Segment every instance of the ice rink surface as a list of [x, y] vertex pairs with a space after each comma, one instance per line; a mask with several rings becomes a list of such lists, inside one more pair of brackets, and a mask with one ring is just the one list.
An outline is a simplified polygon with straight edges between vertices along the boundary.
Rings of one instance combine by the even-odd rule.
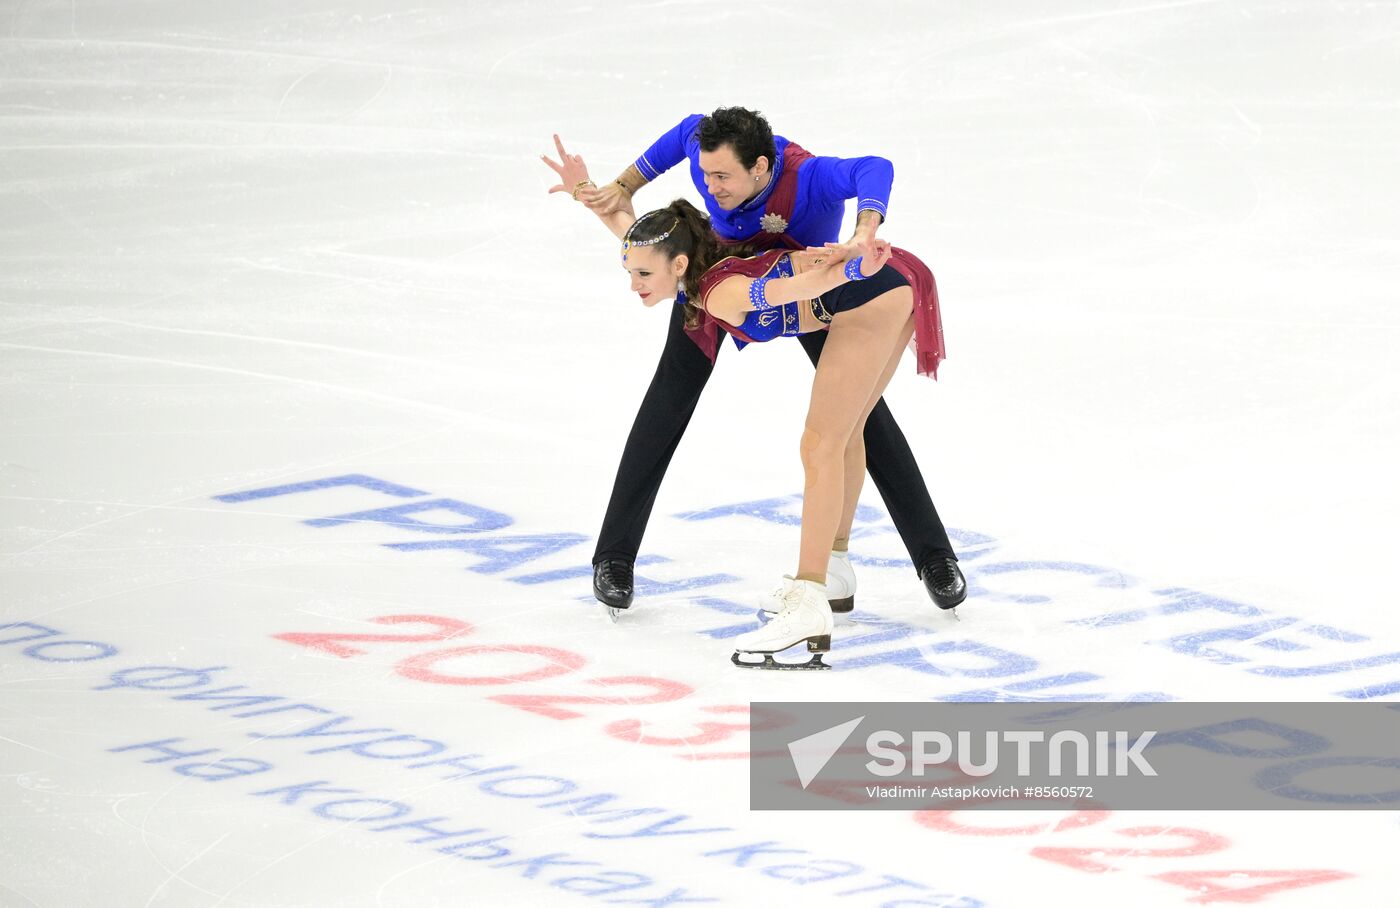
[[[683, 4], [63, 3], [7, 0], [0, 16], [0, 906], [351, 906], [669, 904], [949, 905], [1395, 904], [1395, 812], [1099, 813], [1086, 825], [1063, 813], [749, 812], [745, 712], [751, 700], [1400, 700], [1400, 621], [1394, 610], [1400, 258], [1400, 10], [1394, 3], [1191, 2]], [[724, 352], [658, 499], [641, 557], [638, 605], [613, 626], [589, 595], [588, 563], [623, 443], [663, 343], [666, 313], [636, 304], [607, 235], [538, 162], [556, 131], [607, 180], [683, 116], [730, 103], [763, 110], [778, 132], [823, 155], [885, 155], [897, 169], [885, 236], [928, 260], [940, 283], [949, 357], [936, 384], [903, 370], [887, 395], [957, 543], [972, 592], [956, 623], [926, 598], [872, 488], [853, 542], [860, 582], [854, 623], [837, 629], [829, 674], [751, 673], [731, 667], [729, 638], [754, 624], [754, 601], [795, 564], [799, 433], [812, 371], [795, 343]], [[696, 193], [679, 168], [638, 194], [641, 208]]]

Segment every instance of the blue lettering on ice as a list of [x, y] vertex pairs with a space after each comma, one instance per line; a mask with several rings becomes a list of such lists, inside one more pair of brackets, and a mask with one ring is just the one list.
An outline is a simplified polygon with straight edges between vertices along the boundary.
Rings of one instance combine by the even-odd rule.
[[[872, 654], [851, 656], [852, 650], [929, 634], [929, 630], [904, 623], [885, 620], [872, 615], [862, 615], [860, 624], [871, 626], [869, 632], [841, 638], [842, 669], [889, 665], [924, 673], [941, 675], [958, 674], [974, 677], [1005, 677], [1034, 671], [1039, 665], [1033, 657], [968, 640], [929, 642], [919, 646], [905, 647]], [[733, 601], [716, 597], [698, 597], [695, 603], [726, 615], [754, 616], [759, 610]], [[752, 629], [752, 620], [702, 631], [705, 635], [715, 639], [728, 639]], [[961, 668], [950, 666], [946, 657], [951, 654], [965, 654], [984, 663]]]
[[[516, 569], [587, 541], [588, 537], [577, 533], [490, 535], [515, 523], [511, 515], [473, 503], [442, 497], [306, 520], [306, 525], [322, 528], [358, 523], [378, 524], [402, 530], [452, 537], [444, 539], [383, 543], [385, 547], [400, 551], [455, 550], [469, 555], [477, 561], [466, 569], [483, 574], [496, 574]], [[352, 486], [397, 497], [423, 497], [431, 493], [359, 474], [346, 475], [214, 496], [215, 500], [234, 503], [332, 488]], [[635, 576], [635, 592], [644, 596], [669, 594], [735, 582], [741, 578], [728, 574], [716, 573], [665, 581], [641, 575]], [[534, 584], [590, 576], [592, 565], [516, 576], [508, 579], [523, 584]], [[670, 560], [654, 555], [638, 560], [638, 564], [656, 563]], [[468, 519], [462, 520], [425, 519], [434, 514]]]
[[1355, 767], [1382, 767], [1400, 771], [1400, 758], [1390, 757], [1314, 757], [1264, 769], [1255, 775], [1255, 786], [1279, 796], [1307, 802], [1335, 804], [1400, 804], [1400, 788], [1367, 793], [1344, 794], [1314, 790], [1295, 783], [1296, 778], [1303, 774], [1336, 767], [1344, 767], [1348, 770], [1341, 774], [1345, 784], [1356, 778]]
[[[1327, 750], [1332, 744], [1327, 738], [1313, 733], [1257, 718], [1244, 718], [1195, 728], [1158, 733], [1152, 743], [1154, 748], [1175, 745], [1184, 745], [1227, 756], [1259, 759], [1266, 758], [1293, 758], [1307, 756]], [[1240, 736], [1272, 739], [1278, 746], [1252, 746], [1238, 740]]]
[[737, 582], [742, 578], [724, 573], [716, 573], [669, 581], [659, 581], [640, 575], [634, 575], [635, 590], [636, 594], [644, 596], [662, 595]]
[[1164, 645], [1179, 653], [1200, 658], [1219, 664], [1232, 664], [1251, 660], [1247, 657], [1231, 654], [1207, 645], [1227, 640], [1249, 641], [1296, 622], [1294, 618], [1276, 618], [1224, 628], [1217, 628], [1175, 636], [1164, 641]]
[[1154, 616], [1171, 615], [1202, 610], [1209, 610], [1240, 617], [1257, 617], [1263, 614], [1262, 609], [1200, 592], [1182, 588], [1167, 588], [1152, 591], [1153, 595], [1165, 598], [1166, 602], [1151, 607], [1111, 613], [1076, 620], [1071, 623], [1093, 628], [1108, 627], [1137, 622]]
[[[324, 527], [357, 522], [381, 523], [397, 529], [439, 534], [480, 533], [502, 529], [512, 524], [513, 518], [497, 511], [449, 498], [437, 498], [427, 501], [417, 501], [391, 507], [363, 511], [303, 521], [309, 526]], [[408, 515], [442, 510], [454, 515], [469, 518], [469, 522], [445, 524], [418, 520]]]
[[[800, 526], [802, 497], [800, 493], [772, 498], [722, 505], [702, 510], [682, 512], [674, 515], [678, 519], [689, 521], [699, 521], [736, 516], [746, 516], [785, 526]], [[858, 504], [854, 517], [855, 521], [870, 523], [877, 522], [884, 518], [883, 512], [867, 505]]]
[[[786, 496], [731, 503], [700, 510], [680, 512], [672, 516], [685, 521], [699, 521], [739, 516], [749, 517], [784, 526], [800, 526], [801, 493]], [[887, 515], [879, 509], [859, 503], [853, 519], [860, 525], [854, 526], [851, 535], [852, 541], [895, 532], [896, 528], [886, 521]], [[969, 561], [979, 558], [991, 551], [996, 541], [993, 537], [973, 531], [947, 527], [949, 538], [957, 547], [960, 560]], [[892, 558], [864, 555], [852, 552], [850, 556], [852, 563], [858, 566], [913, 569], [913, 565], [908, 558]]]
[[1091, 692], [1080, 689], [1059, 693], [1046, 693], [1051, 690], [1104, 680], [1100, 675], [1086, 672], [1072, 672], [1005, 683], [1002, 687], [962, 691], [933, 698], [938, 701], [961, 702], [1098, 702], [1111, 699], [1115, 702], [1162, 702], [1176, 699], [1165, 692], [1147, 691], [1126, 693], [1114, 692]]
[[[529, 574], [524, 574], [509, 578], [512, 582], [528, 585], [532, 585], [578, 579], [591, 577], [593, 569], [591, 564], [573, 566], [566, 568]], [[639, 556], [634, 563], [635, 568], [670, 561], [670, 559], [659, 555], [649, 554]]]
[[971, 557], [967, 552], [974, 549], [983, 549], [996, 546], [997, 541], [994, 537], [979, 532], [958, 528], [948, 527], [947, 532], [952, 542], [957, 546], [959, 559]]
[[1052, 601], [1052, 597], [1041, 594], [1018, 594], [997, 592], [986, 585], [983, 578], [1005, 574], [1031, 572], [1055, 572], [1086, 576], [1096, 578], [1094, 586], [1112, 589], [1125, 589], [1133, 585], [1135, 581], [1115, 569], [1086, 563], [1063, 561], [1016, 561], [980, 565], [974, 577], [969, 580], [969, 596], [978, 596], [1023, 604], [1038, 604]]
[[[613, 793], [579, 793], [579, 784], [563, 776], [529, 773], [516, 764], [483, 765], [483, 754], [444, 755], [445, 742], [400, 732], [389, 726], [367, 725], [345, 714], [334, 714], [298, 730], [269, 733], [250, 731], [247, 736], [263, 741], [299, 741], [308, 755], [340, 753], [371, 760], [393, 760], [410, 769], [439, 768], [438, 778], [454, 781], [471, 780], [484, 795], [520, 800], [535, 800], [539, 809], [558, 810], [593, 824], [625, 824], [582, 834], [586, 838], [608, 841], [644, 839], [692, 840], [734, 830], [697, 824], [690, 816], [654, 806], [620, 807], [621, 797]], [[279, 804], [310, 807], [317, 815], [338, 821], [391, 823], [371, 831], [414, 830], [413, 844], [459, 838], [482, 830], [444, 829], [445, 816], [404, 819], [413, 810], [401, 802], [360, 796], [360, 791], [317, 780], [251, 792], [256, 797], [274, 797]], [[166, 665], [123, 669], [112, 674], [112, 683], [94, 688], [100, 690], [125, 688], [164, 693], [176, 701], [211, 700], [210, 710], [225, 709], [228, 690], [247, 690], [245, 685], [235, 684], [204, 694], [174, 693], [208, 686], [225, 666], [195, 669]], [[865, 873], [862, 866], [817, 857], [806, 864], [759, 865], [751, 858], [779, 843], [769, 842], [705, 852], [705, 856], [743, 855], [733, 862], [797, 886]], [[270, 763], [243, 757], [224, 757], [173, 767], [176, 773], [213, 781], [271, 770]], [[182, 738], [170, 738], [112, 749], [116, 752], [144, 751], [146, 763], [168, 764], [178, 760], [213, 757], [219, 748], [193, 748]], [[492, 848], [491, 859], [512, 853], [510, 848], [494, 844], [505, 837], [456, 845], [438, 850], [475, 861], [484, 857], [464, 854], [463, 849]], [[556, 855], [537, 859], [519, 859], [510, 864], [561, 864]], [[677, 889], [651, 903], [693, 901]], [[888, 887], [888, 882], [834, 894], [846, 896]], [[260, 703], [287, 699], [278, 695], [246, 696]], [[273, 709], [231, 714], [238, 718], [263, 715]], [[980, 901], [963, 895], [958, 904], [978, 907]], [[308, 703], [295, 705], [321, 713], [331, 712]], [[809, 853], [804, 849], [777, 848], [776, 852]], [[930, 888], [912, 881], [899, 882], [921, 889]], [[332, 798], [319, 804], [309, 802], [314, 798]], [[812, 872], [826, 875], [815, 880]]]
[[399, 485], [361, 474], [344, 475], [213, 496], [214, 500], [230, 504], [338, 487], [354, 486], [396, 497], [415, 497], [430, 494], [426, 492]]
[[1265, 648], [1281, 651], [1297, 651], [1311, 648], [1304, 644], [1282, 638], [1272, 637], [1266, 638], [1254, 641], [1254, 645]]
[[[400, 551], [447, 549], [462, 551], [478, 559], [468, 570], [496, 575], [587, 541], [582, 534], [564, 533], [482, 536], [513, 524], [513, 518], [499, 511], [446, 497], [308, 520], [309, 526], [326, 527], [350, 523], [371, 523], [454, 538], [383, 544]], [[1284, 630], [1330, 643], [1354, 644], [1368, 639], [1365, 635], [1320, 624], [1299, 625], [1299, 619], [1268, 614], [1258, 607], [1183, 587], [1150, 591], [1162, 601], [1145, 608], [1123, 610], [1070, 621], [1087, 628], [1109, 628], [1159, 617], [1207, 611], [1252, 620], [1232, 627], [1198, 629], [1157, 642], [1175, 652], [1224, 666], [1255, 661], [1258, 657], [1225, 650], [1221, 644], [1232, 643], [1284, 655], [1312, 649], [1314, 643], [1277, 633]], [[1033, 671], [1037, 663], [1030, 657], [967, 641], [902, 648], [842, 662], [845, 668], [895, 664], [925, 673], [950, 674], [933, 664], [931, 657], [965, 653], [987, 656], [992, 665], [952, 673], [999, 678]], [[1016, 561], [981, 565], [969, 581], [970, 595], [1024, 604], [1052, 602], [1050, 595], [994, 591], [986, 579], [1019, 573], [1055, 572], [1092, 578], [1095, 588], [1128, 589], [1136, 581], [1114, 568], [1072, 561]], [[397, 498], [420, 498], [431, 493], [362, 474], [350, 474], [214, 496], [215, 500], [234, 503], [341, 487], [356, 487]], [[800, 494], [728, 504], [675, 515], [691, 522], [743, 515], [786, 526], [800, 525]], [[1345, 673], [1400, 662], [1400, 651], [1302, 666], [1254, 665], [1249, 672], [1279, 679]], [[636, 592], [642, 596], [671, 594], [735, 582], [741, 578], [722, 573], [665, 581], [638, 574]], [[949, 529], [964, 561], [981, 557], [995, 548], [995, 538], [970, 531]], [[81, 661], [109, 656], [99, 643], [84, 654], [74, 645], [36, 647], [30, 657], [58, 661]], [[589, 565], [508, 577], [524, 585], [585, 578], [592, 572]], [[861, 504], [853, 536], [869, 536], [892, 531], [880, 510]], [[1400, 692], [1400, 680], [1365, 684], [1336, 693], [1347, 699], [1370, 699]], [[843, 640], [843, 649], [900, 639], [919, 630], [890, 625], [869, 635]], [[731, 615], [746, 615], [758, 611], [717, 598], [701, 597], [699, 605]], [[863, 566], [908, 567], [906, 559], [852, 555], [853, 562]], [[733, 637], [749, 627], [733, 624], [700, 632], [716, 640]], [[421, 519], [434, 511], [467, 520], [446, 522]], [[1014, 698], [1021, 695], [1009, 685], [992, 692], [997, 696]], [[1143, 691], [1127, 699], [1157, 699], [1166, 695]], [[667, 560], [656, 555], [638, 559], [638, 566]], [[862, 623], [880, 623], [863, 614]], [[986, 690], [952, 695], [970, 697]]]
[[481, 559], [479, 563], [468, 566], [468, 570], [480, 573], [497, 573], [514, 568], [584, 542], [589, 537], [573, 533], [559, 533], [416, 541], [412, 542], [384, 543], [385, 547], [401, 551], [456, 550], [473, 555]]
[[[595, 898], [648, 889], [647, 897], [604, 901], [608, 904], [666, 904], [716, 902], [717, 898], [691, 895], [686, 887], [672, 887], [644, 873], [601, 869], [598, 876], [553, 877], [542, 872], [567, 867], [604, 867], [596, 860], [571, 860], [569, 853], [560, 851], [531, 856], [520, 852], [508, 835], [493, 835], [483, 827], [444, 826], [455, 821], [445, 815], [417, 816], [414, 806], [402, 801], [368, 796], [356, 788], [339, 786], [327, 780], [315, 780], [246, 792], [250, 796], [286, 806], [308, 809], [316, 816], [340, 823], [358, 823], [371, 833], [412, 831], [404, 844], [431, 847], [438, 853], [485, 864], [495, 869], [516, 869], [519, 876]], [[212, 761], [168, 765], [173, 761], [217, 754], [218, 748], [189, 749], [182, 737], [109, 748], [109, 752], [155, 751], [156, 756], [143, 758], [142, 763], [164, 765], [181, 776], [213, 782], [258, 774], [274, 768], [262, 760], [227, 757]], [[459, 841], [468, 836], [478, 836], [470, 841]]]
[[120, 652], [117, 647], [97, 641], [65, 639], [66, 633], [51, 627], [30, 622], [11, 622], [0, 625], [0, 645], [30, 644], [21, 651], [22, 655], [39, 661], [61, 663], [94, 661], [111, 657]]
[[[654, 579], [641, 574], [634, 574], [634, 591], [636, 595], [645, 596], [662, 595], [735, 582], [742, 579], [733, 575], [718, 573], [667, 581]], [[530, 585], [591, 577], [592, 565], [585, 565], [507, 578], [512, 582]], [[639, 556], [635, 563], [637, 567], [669, 562], [673, 559], [657, 555]], [[595, 602], [592, 595], [578, 597], [579, 601]]]
[[[842, 668], [857, 668], [881, 665], [894, 665], [923, 673], [943, 676], [960, 675], [971, 677], [1003, 677], [1031, 672], [1039, 666], [1035, 658], [971, 640], [931, 642], [917, 646], [843, 659], [841, 663]], [[966, 657], [967, 666], [959, 666], [955, 664], [959, 656]]]
[[1396, 694], [1400, 694], [1400, 681], [1396, 681], [1352, 689], [1339, 692], [1339, 695], [1348, 699], [1359, 700], [1369, 699]]
[[695, 604], [727, 615], [744, 616], [748, 619], [742, 622], [709, 629], [700, 633], [713, 639], [730, 639], [753, 629], [753, 618], [761, 611], [755, 606], [745, 606], [734, 601], [715, 597], [703, 596], [694, 599]]
[[1400, 651], [1380, 655], [1317, 665], [1288, 667], [1280, 666], [1258, 666], [1248, 670], [1253, 673], [1274, 677], [1295, 677], [1312, 676], [1347, 672], [1375, 666], [1392, 664], [1400, 661]]
[[[1332, 644], [1357, 644], [1371, 639], [1363, 634], [1322, 624], [1299, 624], [1301, 618], [1273, 615], [1258, 607], [1187, 588], [1163, 588], [1150, 592], [1164, 601], [1150, 607], [1118, 611], [1074, 620], [1070, 623], [1090, 628], [1108, 628], [1142, 621], [1150, 618], [1202, 612], [1212, 612], [1237, 618], [1258, 619], [1227, 627], [1203, 630], [1177, 636], [1159, 642], [1175, 652], [1219, 664], [1237, 664], [1256, 661], [1256, 656], [1226, 652], [1215, 644], [1231, 641], [1282, 654], [1311, 650], [1319, 641]], [[1275, 678], [1299, 678], [1343, 673], [1400, 663], [1400, 651], [1324, 662], [1311, 665], [1255, 665], [1247, 669], [1250, 673]], [[1400, 681], [1374, 683], [1336, 692], [1338, 696], [1356, 701], [1400, 693]], [[1278, 636], [1285, 628], [1293, 635], [1304, 635], [1313, 640], [1301, 640], [1294, 636]]]

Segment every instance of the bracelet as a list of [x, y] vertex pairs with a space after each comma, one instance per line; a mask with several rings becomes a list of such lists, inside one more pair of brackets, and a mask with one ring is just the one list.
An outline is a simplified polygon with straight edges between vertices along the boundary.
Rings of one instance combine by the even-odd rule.
[[578, 192], [585, 186], [592, 186], [596, 189], [596, 184], [590, 179], [585, 179], [576, 183], [571, 192], [572, 198], [576, 201], [578, 201]]
[[630, 198], [635, 192], [627, 186], [620, 178], [614, 181], [626, 194]]
[[844, 270], [844, 274], [847, 279], [851, 281], [858, 281], [867, 279], [860, 270], [863, 257], [858, 257], [847, 262]]
[[764, 311], [772, 308], [771, 304], [766, 300], [766, 283], [772, 278], [764, 277], [753, 280], [750, 287], [749, 294], [750, 302], [753, 309], [757, 311]]

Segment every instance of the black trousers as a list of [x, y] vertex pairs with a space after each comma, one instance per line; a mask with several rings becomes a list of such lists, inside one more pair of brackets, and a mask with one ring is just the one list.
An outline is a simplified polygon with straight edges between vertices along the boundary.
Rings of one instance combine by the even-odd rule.
[[[593, 559], [594, 564], [607, 559], [635, 560], [662, 480], [714, 366], [685, 334], [682, 307], [673, 305], [667, 338], [658, 367], [645, 396], [625, 446]], [[868, 471], [916, 567], [932, 556], [956, 556], [905, 437], [882, 399], [868, 417], [864, 434]], [[799, 340], [815, 366], [828, 336], [823, 331], [800, 336]]]

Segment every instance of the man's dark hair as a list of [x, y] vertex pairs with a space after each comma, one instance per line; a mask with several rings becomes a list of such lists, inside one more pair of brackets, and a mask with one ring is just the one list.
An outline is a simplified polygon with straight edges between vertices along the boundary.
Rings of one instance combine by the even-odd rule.
[[746, 169], [754, 167], [759, 156], [767, 156], [770, 173], [774, 167], [776, 150], [771, 127], [761, 113], [740, 107], [721, 107], [702, 119], [699, 128], [700, 149], [707, 152], [713, 151], [726, 144], [731, 146], [737, 158]]

